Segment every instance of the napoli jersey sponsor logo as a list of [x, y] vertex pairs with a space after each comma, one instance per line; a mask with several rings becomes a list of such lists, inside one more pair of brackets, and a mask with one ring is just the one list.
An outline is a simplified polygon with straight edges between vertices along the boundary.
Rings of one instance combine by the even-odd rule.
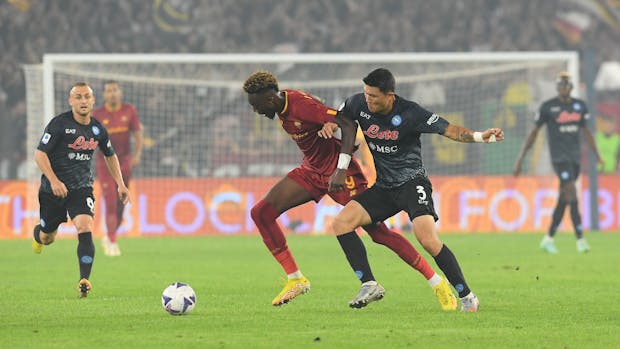
[[439, 120], [439, 116], [437, 114], [433, 113], [429, 118], [426, 123], [430, 126], [432, 124], [438, 121]]
[[577, 111], [581, 110], [581, 107], [579, 103], [574, 103], [573, 105], [573, 109]]
[[100, 129], [96, 126], [92, 126], [92, 131], [94, 135], [99, 135], [100, 133]]
[[401, 125], [402, 121], [402, 117], [399, 115], [394, 115], [391, 120], [391, 124], [396, 127], [400, 125]]
[[42, 138], [41, 141], [42, 144], [47, 144], [51, 138], [51, 134], [47, 133], [45, 133]]

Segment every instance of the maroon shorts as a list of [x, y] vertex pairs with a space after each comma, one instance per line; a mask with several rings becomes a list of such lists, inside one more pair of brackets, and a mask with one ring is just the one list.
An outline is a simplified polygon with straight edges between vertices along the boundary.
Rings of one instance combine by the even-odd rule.
[[314, 198], [316, 202], [320, 201], [323, 196], [327, 194], [336, 202], [342, 205], [346, 205], [352, 198], [367, 189], [367, 181], [358, 162], [353, 157], [347, 171], [347, 176], [345, 182], [345, 190], [337, 192], [328, 192], [329, 184], [330, 174], [319, 173], [305, 167], [301, 166], [294, 169], [287, 174], [287, 177], [295, 181], [307, 190]]

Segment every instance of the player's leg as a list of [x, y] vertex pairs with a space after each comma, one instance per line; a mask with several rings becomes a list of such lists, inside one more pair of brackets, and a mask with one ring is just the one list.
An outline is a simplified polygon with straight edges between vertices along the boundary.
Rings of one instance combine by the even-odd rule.
[[71, 219], [77, 230], [78, 238], [77, 254], [78, 258], [80, 274], [80, 280], [78, 284], [78, 298], [86, 297], [92, 289], [92, 285], [89, 281], [95, 256], [95, 247], [92, 239], [94, 207], [95, 203], [92, 188], [82, 188], [70, 192], [68, 196], [67, 210]]
[[101, 241], [105, 256], [113, 256], [113, 244], [116, 240], [116, 231], [119, 224], [118, 216], [117, 212], [119, 208], [119, 201], [116, 184], [110, 174], [106, 171], [102, 171], [101, 173], [98, 173], [98, 178], [100, 182], [102, 195], [104, 199], [105, 209], [105, 219], [107, 232], [104, 236]]
[[389, 229], [384, 223], [377, 224], [373, 224], [362, 227], [369, 233], [374, 242], [384, 245], [392, 250], [399, 255], [399, 257], [409, 265], [420, 272], [426, 279], [438, 300], [443, 310], [456, 310], [456, 300], [446, 281], [438, 274], [434, 270], [428, 262], [404, 236]]
[[[355, 228], [371, 224], [374, 218], [371, 218], [371, 214], [375, 213], [384, 219], [395, 213], [395, 208], [391, 207], [389, 203], [382, 201], [383, 192], [379, 189], [374, 187], [364, 191], [346, 204], [341, 212], [335, 218], [332, 224], [332, 228], [335, 234], [339, 236], [343, 236], [351, 232], [359, 239], [356, 233], [353, 232]], [[370, 302], [382, 299], [385, 292], [384, 288], [375, 281], [371, 280], [362, 284], [358, 294], [348, 304], [354, 308], [360, 308], [365, 306]], [[335, 193], [329, 195], [338, 202], [340, 198]], [[364, 248], [363, 256], [367, 263], [366, 253]], [[379, 202], [379, 205], [370, 205], [375, 202]], [[363, 245], [360, 239], [360, 244], [363, 249]]]
[[48, 245], [54, 242], [57, 232], [58, 227], [61, 223], [66, 222], [66, 210], [63, 199], [55, 196], [53, 194], [39, 191], [40, 219], [40, 223], [35, 226], [33, 230], [33, 238], [32, 243], [33, 251], [39, 255], [42, 251], [44, 245]]
[[[416, 238], [427, 252], [432, 256], [439, 267], [458, 293], [462, 304], [461, 310], [466, 311], [477, 311], [478, 307], [478, 301], [476, 297], [470, 290], [466, 282], [457, 259], [449, 248], [440, 240], [436, 230], [435, 222], [439, 219], [435, 211], [432, 196], [432, 186], [427, 177], [418, 177], [413, 179], [398, 189], [397, 199], [399, 206], [405, 209], [413, 223], [413, 231]], [[447, 304], [445, 308], [442, 301], [442, 307], [447, 310], [455, 309], [456, 304], [448, 294]]]
[[[463, 303], [470, 300], [470, 298], [475, 297], [471, 292], [465, 280], [458, 262], [452, 252], [439, 238], [436, 232], [435, 224], [435, 220], [432, 215], [427, 214], [415, 217], [412, 221], [413, 225], [413, 231], [416, 238], [427, 252], [433, 257], [437, 265], [442, 271], [451, 284], [455, 287]], [[456, 300], [451, 292], [447, 292], [445, 281], [441, 280], [433, 289], [444, 310], [453, 310], [457, 308]], [[477, 311], [477, 305], [475, 309], [470, 311]]]
[[[115, 200], [116, 205], [115, 210], [115, 222], [112, 218], [108, 219], [107, 228], [108, 228], [107, 239], [103, 238], [104, 246], [107, 242], [108, 251], [104, 248], [104, 254], [111, 256], [120, 256], [121, 253], [117, 238], [118, 231], [122, 223], [125, 206], [119, 197], [116, 184], [112, 178], [108, 176], [111, 182], [111, 187], [114, 190], [104, 191], [104, 192], [108, 197], [110, 201]], [[128, 188], [131, 178], [131, 163], [121, 163], [121, 174]]]
[[568, 203], [566, 195], [566, 184], [570, 179], [571, 175], [566, 163], [553, 163], [553, 168], [559, 179], [560, 183], [558, 191], [559, 195], [552, 215], [552, 220], [547, 233], [543, 238], [539, 246], [548, 253], [557, 254], [558, 250], [554, 243], [554, 237], [564, 215], [565, 210]]
[[[342, 234], [337, 234], [337, 238], [346, 257], [351, 267], [363, 286], [367, 283], [371, 285], [377, 285], [367, 257], [367, 252], [363, 243], [358, 234], [353, 230]], [[335, 192], [327, 192], [329, 184], [329, 179], [326, 175], [322, 179], [322, 184], [321, 189], [331, 197], [336, 202], [344, 206], [357, 194], [364, 192], [367, 188], [367, 181], [358, 163], [354, 157], [347, 171], [347, 176], [345, 182], [345, 187], [343, 191]], [[379, 289], [381, 285], [375, 287]]]
[[313, 199], [313, 195], [293, 179], [287, 176], [274, 185], [264, 199], [258, 202], [251, 210], [251, 216], [257, 227], [266, 246], [284, 270], [288, 279], [287, 283], [281, 292], [276, 296], [272, 302], [273, 305], [278, 306], [287, 303], [298, 295], [308, 292], [310, 288], [310, 283], [303, 275], [299, 269], [295, 260], [288, 246], [283, 232], [276, 220], [282, 213], [293, 207], [300, 205]]
[[430, 280], [437, 274], [426, 260], [404, 236], [391, 230], [383, 223], [382, 223], [363, 226], [363, 229], [367, 232], [374, 242], [385, 246], [396, 253], [403, 261], [418, 271], [424, 276], [426, 280]]
[[562, 183], [561, 191], [570, 207], [570, 215], [573, 225], [577, 241], [576, 246], [578, 252], [587, 252], [591, 249], [583, 236], [583, 232], [581, 215], [579, 209], [579, 204], [577, 192], [576, 181], [579, 175], [580, 168], [579, 164], [570, 164], [569, 167], [570, 175], [570, 179]]

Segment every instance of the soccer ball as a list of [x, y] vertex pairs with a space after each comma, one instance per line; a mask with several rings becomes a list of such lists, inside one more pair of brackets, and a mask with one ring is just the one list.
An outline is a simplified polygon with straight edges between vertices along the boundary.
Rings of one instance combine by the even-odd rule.
[[196, 296], [194, 290], [187, 283], [175, 282], [169, 286], [163, 291], [161, 300], [163, 308], [171, 315], [181, 315], [189, 313], [194, 309], [196, 301]]

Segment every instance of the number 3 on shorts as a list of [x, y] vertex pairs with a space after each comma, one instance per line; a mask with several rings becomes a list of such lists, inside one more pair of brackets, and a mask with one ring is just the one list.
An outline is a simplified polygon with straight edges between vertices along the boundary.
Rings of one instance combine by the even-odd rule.
[[427, 196], [427, 192], [426, 194], [425, 189], [422, 185], [417, 185], [416, 188], [417, 192], [419, 195], [418, 203], [420, 204], [424, 204], [424, 205], [428, 204], [428, 201], [426, 200]]
[[86, 203], [89, 208], [90, 208], [92, 214], [93, 212], [94, 214], [94, 201], [91, 197], [87, 197], [86, 199]]

